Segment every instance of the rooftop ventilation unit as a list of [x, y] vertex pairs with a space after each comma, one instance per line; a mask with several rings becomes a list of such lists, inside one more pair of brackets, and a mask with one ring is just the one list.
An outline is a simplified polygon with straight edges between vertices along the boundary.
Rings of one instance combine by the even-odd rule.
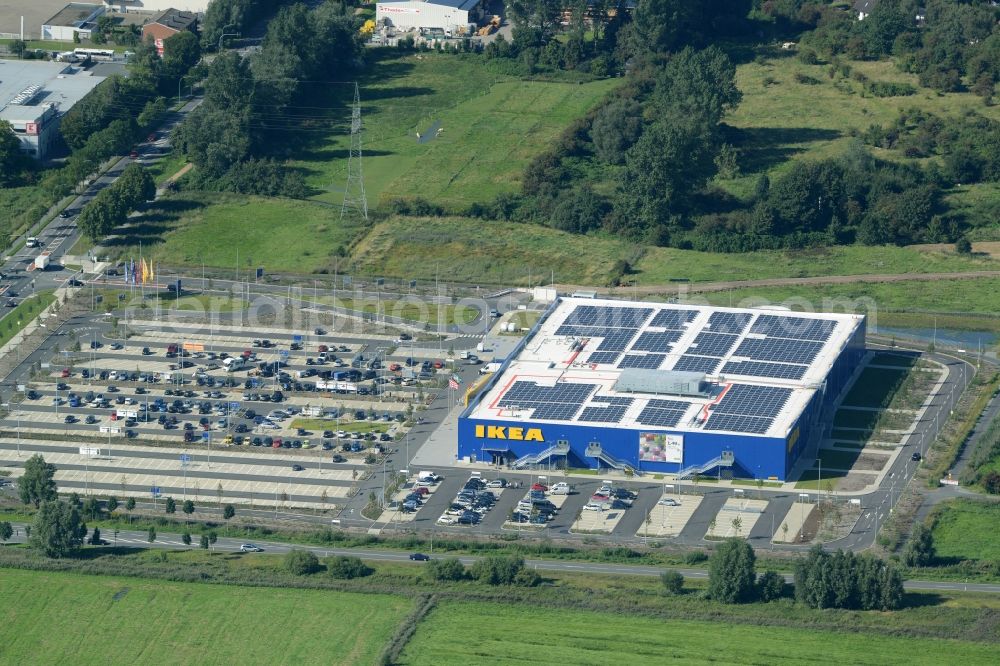
[[38, 94], [42, 89], [42, 85], [32, 85], [22, 91], [11, 100], [10, 104], [15, 105], [28, 105]]

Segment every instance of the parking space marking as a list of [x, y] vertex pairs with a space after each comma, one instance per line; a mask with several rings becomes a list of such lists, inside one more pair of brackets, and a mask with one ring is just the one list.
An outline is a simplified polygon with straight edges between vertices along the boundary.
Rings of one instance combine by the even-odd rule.
[[[717, 539], [726, 538], [734, 536], [745, 537], [750, 534], [769, 502], [765, 500], [743, 499], [735, 497], [729, 497], [716, 516], [714, 524], [710, 524], [709, 528], [704, 537]], [[738, 530], [733, 523], [737, 518], [740, 522]]]
[[678, 505], [670, 505], [656, 504], [648, 515], [648, 519], [635, 535], [641, 537], [675, 537], [681, 532], [701, 503], [702, 499], [701, 495], [685, 495], [665, 494], [662, 499], [674, 500]]

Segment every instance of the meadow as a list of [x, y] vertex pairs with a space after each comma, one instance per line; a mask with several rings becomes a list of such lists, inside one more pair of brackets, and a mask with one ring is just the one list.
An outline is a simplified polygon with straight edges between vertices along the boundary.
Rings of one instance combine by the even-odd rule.
[[110, 664], [167, 663], [372, 664], [395, 627], [411, 608], [412, 600], [401, 597], [375, 594], [358, 594], [313, 590], [245, 587], [173, 582], [109, 576], [98, 576], [5, 569], [0, 576], [0, 633], [3, 637], [3, 663], [49, 663]]
[[825, 630], [771, 626], [762, 632], [760, 626], [677, 619], [655, 619], [609, 610], [602, 613], [508, 605], [450, 601], [439, 604], [419, 626], [399, 661], [409, 666], [488, 663], [499, 664], [607, 665], [609, 661], [630, 664], [797, 664], [834, 663], [867, 664], [938, 664], [945, 653], [950, 660], [983, 663], [993, 661], [994, 645], [942, 639], [907, 638]]
[[938, 557], [956, 560], [1000, 561], [1000, 541], [996, 537], [996, 527], [1000, 519], [1000, 504], [979, 502], [968, 500], [954, 500], [943, 504], [934, 511], [933, 534]]

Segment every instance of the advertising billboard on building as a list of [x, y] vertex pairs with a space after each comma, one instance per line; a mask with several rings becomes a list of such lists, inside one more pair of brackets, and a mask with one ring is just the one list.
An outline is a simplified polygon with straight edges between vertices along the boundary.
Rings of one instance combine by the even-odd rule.
[[640, 433], [639, 440], [639, 460], [647, 462], [658, 462], [681, 463], [683, 459], [683, 436], [660, 433]]

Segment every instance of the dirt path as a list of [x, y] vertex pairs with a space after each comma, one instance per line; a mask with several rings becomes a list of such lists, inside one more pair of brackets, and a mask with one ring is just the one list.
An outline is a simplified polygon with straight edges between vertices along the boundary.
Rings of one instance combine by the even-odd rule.
[[[965, 272], [843, 275], [796, 278], [776, 278], [740, 281], [712, 282], [686, 282], [646, 287], [618, 287], [614, 291], [640, 295], [652, 295], [688, 293], [704, 293], [756, 287], [788, 286], [834, 284], [845, 284], [857, 282], [875, 283], [952, 280], [1000, 277], [1000, 271], [970, 271]], [[611, 293], [612, 289], [573, 285], [555, 285], [560, 292], [571, 293], [578, 290], [596, 291], [601, 294]]]

